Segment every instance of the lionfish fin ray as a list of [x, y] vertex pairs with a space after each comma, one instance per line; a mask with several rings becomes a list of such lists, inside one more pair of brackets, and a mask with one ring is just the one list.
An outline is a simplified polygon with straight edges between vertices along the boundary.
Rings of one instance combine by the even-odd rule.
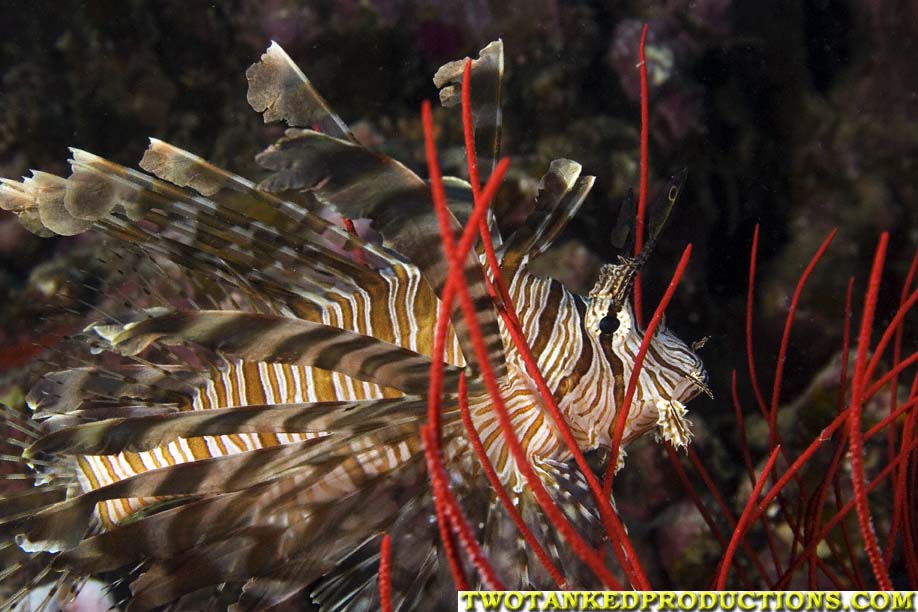
[[351, 130], [331, 108], [296, 64], [276, 42], [272, 43], [258, 61], [247, 69], [246, 76], [249, 86], [247, 96], [248, 103], [255, 111], [262, 114], [265, 122], [283, 121], [290, 127], [315, 128], [324, 133], [356, 142]]
[[[271, 192], [298, 189], [311, 190], [321, 201], [333, 207], [346, 217], [353, 219], [368, 218], [383, 238], [385, 245], [400, 253], [417, 266], [425, 280], [438, 295], [442, 295], [449, 269], [428, 187], [419, 177], [401, 163], [357, 145], [310, 130], [288, 130], [286, 136], [257, 156], [257, 161], [273, 173], [261, 183], [261, 188]], [[465, 279], [484, 338], [488, 355], [499, 378], [505, 374], [504, 352], [495, 310], [487, 289], [484, 274], [475, 254], [469, 253], [464, 262]], [[460, 341], [466, 360], [480, 371], [469, 331], [457, 300], [451, 312], [451, 319]], [[450, 213], [450, 230], [457, 236], [461, 226]]]
[[[478, 59], [472, 60], [470, 78], [471, 110], [475, 134], [475, 146], [480, 179], [484, 183], [493, 171], [499, 158], [502, 121], [501, 101], [504, 64], [503, 42], [496, 39], [480, 50]], [[452, 107], [461, 105], [461, 91], [465, 65], [468, 58], [450, 62], [440, 67], [433, 78], [433, 82], [438, 89], [441, 103], [444, 107]]]
[[286, 404], [245, 405], [222, 408], [218, 410], [201, 410], [159, 415], [109, 419], [85, 423], [54, 431], [34, 442], [25, 452], [25, 456], [30, 457], [43, 453], [97, 455], [108, 455], [124, 451], [139, 452], [161, 447], [178, 438], [227, 435], [237, 433], [307, 433], [320, 434], [365, 431], [388, 425], [415, 421], [425, 416], [426, 400], [418, 396], [346, 402], [339, 401]]
[[[235, 359], [304, 365], [341, 373], [351, 377], [409, 393], [424, 394], [428, 387], [430, 359], [413, 351], [372, 337], [319, 323], [288, 317], [225, 310], [221, 311], [176, 311], [144, 319], [121, 326], [114, 325], [94, 328], [97, 332], [110, 342], [114, 351], [130, 355], [137, 354], [155, 341], [170, 343], [191, 342]], [[447, 385], [458, 381], [458, 368], [446, 365]]]
[[552, 162], [549, 169], [541, 179], [534, 209], [522, 226], [515, 231], [507, 240], [503, 249], [503, 260], [508, 269], [517, 267], [525, 258], [531, 258], [545, 252], [577, 212], [591, 189], [595, 179], [591, 176], [580, 177], [582, 167], [579, 163], [565, 159], [559, 159]]

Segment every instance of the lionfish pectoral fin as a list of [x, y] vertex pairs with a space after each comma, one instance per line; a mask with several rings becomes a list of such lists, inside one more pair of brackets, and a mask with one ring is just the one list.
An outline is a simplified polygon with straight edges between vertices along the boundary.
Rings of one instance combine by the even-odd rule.
[[686, 448], [690, 443], [693, 436], [691, 429], [691, 422], [686, 418], [687, 410], [684, 404], [678, 400], [666, 399], [660, 399], [655, 402], [658, 415], [657, 420], [657, 428], [655, 435], [657, 441], [662, 440], [670, 442], [677, 449]]
[[322, 435], [368, 431], [390, 424], [422, 419], [426, 411], [426, 401], [420, 396], [344, 402], [340, 401], [232, 406], [214, 410], [201, 410], [127, 418], [115, 418], [79, 424], [54, 431], [38, 439], [25, 449], [24, 456], [35, 456], [40, 453], [91, 455], [110, 455], [124, 451], [141, 452], [164, 446], [177, 439], [236, 434], [307, 433]]
[[[168, 313], [138, 321], [109, 331], [108, 339], [114, 351], [129, 355], [137, 354], [156, 341], [176, 343], [190, 342], [237, 359], [313, 366], [412, 394], [425, 394], [428, 387], [430, 359], [418, 353], [372, 337], [331, 326], [295, 318], [228, 310], [216, 311], [199, 310]], [[447, 385], [458, 382], [458, 368], [446, 366]]]

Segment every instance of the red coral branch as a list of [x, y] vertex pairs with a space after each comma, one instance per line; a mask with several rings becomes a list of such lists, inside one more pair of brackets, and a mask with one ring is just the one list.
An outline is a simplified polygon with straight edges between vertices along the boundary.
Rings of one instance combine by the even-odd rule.
[[[793, 574], [808, 557], [815, 552], [816, 548], [821, 541], [827, 538], [832, 529], [840, 523], [855, 508], [856, 500], [849, 500], [825, 525], [822, 530], [813, 541], [791, 565], [777, 583], [776, 589], [786, 588]], [[866, 487], [864, 492], [868, 494], [878, 487], [884, 480], [892, 474], [893, 470], [903, 462], [905, 457], [900, 455], [892, 462], [888, 463]], [[918, 440], [915, 440], [907, 450], [907, 454], [918, 451]], [[760, 514], [762, 507], [761, 503], [756, 515]]]
[[838, 229], [833, 229], [823, 241], [801, 275], [795, 289], [786, 318], [779, 349], [775, 372], [771, 402], [769, 410], [769, 447], [773, 447], [778, 443], [777, 420], [777, 413], [780, 400], [780, 394], [787, 351], [793, 321], [804, 286], [812, 273], [816, 265], [823, 256], [837, 233]]
[[689, 244], [685, 248], [667, 289], [656, 309], [650, 323], [644, 333], [643, 339], [632, 366], [631, 374], [622, 405], [618, 411], [609, 460], [606, 469], [604, 477], [603, 488], [606, 495], [611, 494], [612, 485], [628, 414], [639, 380], [640, 373], [646, 353], [660, 323], [665, 309], [669, 303], [688, 264], [693, 245]]
[[471, 445], [476, 454], [490, 484], [513, 522], [526, 542], [532, 549], [539, 560], [561, 589], [567, 589], [567, 582], [563, 575], [551, 560], [538, 540], [526, 524], [518, 510], [508, 495], [485, 450], [477, 430], [472, 421], [468, 404], [466, 380], [464, 371], [460, 376], [459, 391], [459, 404], [463, 422]]
[[385, 534], [381, 543], [379, 569], [379, 588], [381, 612], [392, 612], [391, 583], [391, 539], [389, 534]]
[[459, 505], [448, 484], [449, 478], [446, 472], [442, 459], [439, 455], [439, 443], [434, 432], [430, 426], [424, 426], [421, 433], [425, 443], [425, 452], [428, 463], [428, 468], [433, 487], [435, 497], [440, 500], [453, 532], [457, 535], [465, 550], [467, 556], [481, 577], [486, 587], [492, 590], [505, 590], [504, 585], [496, 575], [495, 571], [481, 549]]
[[[479, 222], [480, 235], [485, 248], [486, 257], [494, 282], [494, 291], [501, 298], [499, 312], [507, 330], [525, 365], [527, 372], [535, 383], [544, 404], [552, 418], [566, 446], [586, 479], [597, 506], [602, 521], [614, 546], [615, 554], [634, 585], [639, 588], [649, 589], [650, 585], [638, 563], [636, 555], [625, 530], [578, 446], [572, 432], [542, 374], [521, 329], [514, 305], [500, 271], [500, 267], [495, 255], [490, 232], [483, 220]], [[471, 60], [466, 60], [462, 90], [463, 123], [467, 161], [474, 198], [477, 203], [477, 160], [474, 144], [474, 134], [471, 112], [471, 91], [470, 86]], [[471, 219], [468, 226], [473, 226]]]
[[[447, 285], [442, 296], [441, 315], [448, 313], [451, 305], [452, 291], [457, 292], [481, 370], [480, 374], [491, 398], [505, 442], [515, 462], [540, 506], [575, 552], [606, 585], [615, 588], [619, 584], [605, 566], [601, 558], [592, 551], [554, 502], [528, 461], [519, 439], [515, 432], [491, 364], [488, 359], [487, 351], [473, 305], [464, 279], [461, 256], [471, 247], [471, 240], [489, 201], [486, 197], [491, 186], [491, 196], [502, 178], [501, 163], [490, 178], [480, 201], [476, 202], [458, 249], [454, 249], [454, 238], [450, 228], [448, 211], [433, 138], [433, 127], [429, 102], [422, 104], [422, 115], [433, 199], [441, 226], [441, 235], [451, 265]], [[435, 363], [442, 360], [442, 354], [432, 356]], [[439, 443], [436, 434], [430, 433], [431, 441]], [[432, 394], [440, 394], [440, 389], [431, 389]]]
[[872, 325], [888, 241], [888, 234], [884, 232], [881, 236], [876, 252], [868, 286], [861, 323], [852, 389], [852, 400], [849, 415], [850, 461], [857, 514], [869, 561], [880, 589], [889, 590], [893, 587], [883, 561], [873, 526], [873, 522], [864, 488], [865, 478], [863, 459], [864, 434], [861, 428], [861, 421], [864, 399], [864, 389], [867, 379], [867, 363]]
[[[907, 463], [898, 469], [894, 491], [893, 516], [887, 541], [885, 553], [886, 566], [890, 565], [898, 531], [902, 524], [903, 517], [911, 511], [905, 503], [906, 489]], [[910, 290], [918, 269], [918, 252], [916, 252], [910, 265], [902, 290], [900, 298], [900, 311], [907, 301], [907, 295]], [[902, 344], [904, 325], [897, 325], [893, 351], [893, 366], [901, 361]], [[902, 436], [901, 449], [907, 448], [912, 435], [912, 418], [906, 418], [902, 430]], [[890, 412], [896, 408], [898, 390], [898, 377], [894, 377], [890, 383]], [[890, 450], [889, 459], [893, 460], [895, 445], [894, 429], [890, 428], [888, 439]]]
[[716, 585], [716, 590], [724, 590], [728, 573], [738, 544], [743, 537], [750, 522], [754, 507], [769, 474], [780, 451], [780, 447], [775, 447], [755, 485], [732, 536], [726, 552], [720, 564], [720, 570]]
[[[702, 501], [700, 496], [688, 477], [675, 450], [668, 442], [664, 447], [678, 478], [687, 494], [695, 505], [711, 532], [719, 542], [722, 549], [726, 550], [728, 542], [721, 531], [717, 526], [715, 520]], [[747, 542], [743, 541], [744, 549], [751, 558], [762, 578], [767, 581], [768, 575], [754, 551]], [[742, 566], [738, 566], [738, 574], [746, 589], [754, 590], [755, 586]]]
[[759, 237], [759, 224], [755, 225], [753, 236], [753, 240], [750, 252], [749, 275], [746, 303], [746, 316], [745, 320], [747, 361], [750, 380], [758, 407], [763, 415], [768, 419], [768, 413], [765, 401], [758, 382], [756, 371], [752, 335], [753, 309], [757, 256]]
[[[646, 41], [649, 25], [645, 23], [642, 29], [639, 48], [640, 100], [641, 131], [640, 138], [640, 172], [639, 197], [636, 217], [634, 255], [637, 256], [643, 246], [643, 241], [648, 191], [649, 141], [649, 103], [648, 80], [645, 51]], [[638, 326], [643, 327], [643, 310], [641, 277], [640, 272], [636, 277], [634, 283], [634, 311]]]

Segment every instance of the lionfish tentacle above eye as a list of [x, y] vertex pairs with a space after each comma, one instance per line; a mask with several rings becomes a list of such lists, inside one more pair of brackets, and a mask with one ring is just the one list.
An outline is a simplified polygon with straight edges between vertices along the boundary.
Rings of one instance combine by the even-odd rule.
[[[0, 594], [15, 593], [5, 606], [15, 607], [36, 583], [60, 576], [58, 587], [99, 574], [129, 582], [128, 609], [286, 609], [377, 610], [379, 542], [385, 532], [394, 544], [390, 582], [396, 610], [443, 608], [455, 601], [420, 439], [426, 421], [435, 328], [449, 270], [427, 182], [405, 165], [363, 146], [282, 48], [274, 42], [247, 72], [249, 104], [268, 122], [284, 121], [289, 130], [255, 160], [270, 173], [258, 184], [161, 140], [152, 138], [137, 171], [74, 148], [68, 178], [37, 172], [20, 182], [0, 179], [0, 207], [17, 213], [24, 227], [42, 236], [100, 232], [130, 258], [146, 297], [135, 300], [111, 290], [125, 307], [90, 323], [62, 352], [63, 360], [36, 383], [26, 397], [30, 419], [5, 410], [3, 420], [26, 438], [16, 459], [36, 485], [27, 492], [0, 497], [0, 544], [21, 551], [26, 561], [0, 574]], [[526, 262], [546, 251], [580, 207], [595, 181], [573, 160], [552, 161], [521, 225], [501, 242], [499, 209], [488, 220], [513, 308], [537, 366], [581, 450], [607, 447], [641, 338], [627, 301], [631, 283], [659, 237], [663, 221], [657, 222], [641, 255], [604, 267], [590, 296], [577, 296], [556, 281], [532, 275]], [[555, 579], [517, 529], [522, 523], [570, 586], [593, 588], [600, 582], [557, 530], [523, 481], [481, 380], [469, 329], [457, 300], [448, 322], [445, 351], [442, 448], [451, 488], [475, 536], [508, 586], [521, 589], [550, 587]], [[591, 545], [600, 546], [605, 532], [584, 476], [573, 463], [526, 362], [488, 292], [482, 253], [471, 250], [461, 267], [509, 415], [525, 454], [565, 516]], [[652, 339], [626, 426], [625, 442], [649, 431], [681, 445], [691, 438], [685, 404], [707, 388], [705, 370], [693, 350], [663, 328]], [[483, 48], [469, 69], [475, 150], [486, 180], [500, 152], [503, 45], [499, 40]], [[504, 507], [470, 446], [455, 389], [463, 371], [469, 375], [467, 416], [511, 501]], [[472, 185], [460, 178], [445, 177], [449, 229], [458, 235], [473, 209]], [[443, 65], [434, 78], [444, 107], [459, 105], [465, 60]], [[343, 228], [343, 219], [367, 219], [379, 236], [361, 237]], [[664, 222], [682, 185], [677, 177], [661, 208]], [[7, 576], [21, 581], [8, 592]]]

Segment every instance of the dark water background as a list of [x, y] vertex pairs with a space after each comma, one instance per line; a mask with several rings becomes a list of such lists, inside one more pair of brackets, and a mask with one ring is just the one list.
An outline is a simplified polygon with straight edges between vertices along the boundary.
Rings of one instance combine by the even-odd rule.
[[[162, 138], [252, 178], [259, 176], [251, 157], [279, 135], [246, 105], [244, 72], [273, 38], [300, 64], [339, 114], [368, 141], [423, 172], [419, 109], [421, 100], [437, 97], [430, 78], [441, 63], [475, 53], [490, 40], [502, 36], [506, 51], [503, 153], [513, 157], [513, 170], [502, 195], [506, 202], [528, 191], [554, 157], [572, 157], [599, 178], [589, 201], [543, 269], [588, 290], [598, 264], [616, 256], [608, 239], [627, 189], [637, 186], [639, 132], [637, 50], [641, 23], [649, 22], [648, 58], [651, 77], [651, 187], [659, 187], [671, 171], [688, 167], [688, 187], [646, 275], [647, 309], [656, 304], [686, 242], [694, 245], [693, 261], [669, 310], [668, 324], [687, 340], [712, 336], [703, 352], [717, 399], [699, 399], [691, 406], [702, 446], [729, 497], [738, 478], [729, 393], [730, 369], [739, 369], [741, 390], [748, 398], [742, 322], [752, 230], [762, 224], [755, 331], [761, 376], [768, 390], [783, 321], [796, 278], [831, 228], [840, 232], [807, 287], [792, 337], [782, 404], [793, 405], [821, 371], [825, 372], [840, 347], [844, 296], [849, 277], [855, 277], [855, 315], [858, 311], [878, 233], [891, 231], [890, 259], [883, 280], [878, 325], [888, 321], [918, 241], [918, 6], [910, 0], [766, 2], [720, 0], [631, 2], [477, 1], [455, 2], [238, 0], [233, 2], [0, 2], [0, 176], [18, 178], [32, 168], [66, 174], [67, 146], [76, 146], [134, 167], [151, 135]], [[32, 343], [54, 329], [41, 317], [53, 313], [64, 278], [81, 283], [79, 260], [94, 246], [91, 237], [40, 240], [23, 231], [11, 214], [0, 216], [0, 384], [8, 398], [35, 377]], [[646, 525], [646, 547], [665, 535], [656, 527], [679, 491], [619, 503]], [[459, 116], [442, 112], [440, 144], [447, 170], [461, 174]], [[636, 461], [636, 480], [667, 480], [656, 453]], [[675, 561], [663, 558], [660, 571], [676, 575]], [[790, 412], [785, 423], [793, 427], [799, 413]], [[913, 332], [905, 346], [918, 343]]]

